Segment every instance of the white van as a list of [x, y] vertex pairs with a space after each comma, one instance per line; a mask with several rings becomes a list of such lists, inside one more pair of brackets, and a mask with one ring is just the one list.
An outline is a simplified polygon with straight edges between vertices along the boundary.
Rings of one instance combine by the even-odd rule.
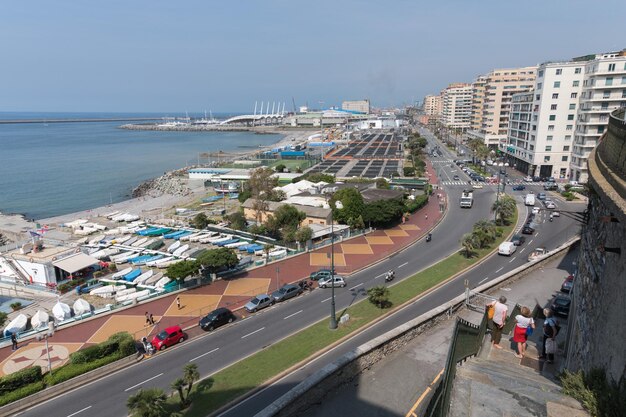
[[535, 204], [535, 195], [532, 193], [530, 193], [525, 196], [525, 205], [528, 206], [534, 206]]
[[501, 255], [510, 256], [516, 251], [517, 247], [518, 246], [515, 246], [514, 242], [504, 242], [499, 245], [498, 252]]

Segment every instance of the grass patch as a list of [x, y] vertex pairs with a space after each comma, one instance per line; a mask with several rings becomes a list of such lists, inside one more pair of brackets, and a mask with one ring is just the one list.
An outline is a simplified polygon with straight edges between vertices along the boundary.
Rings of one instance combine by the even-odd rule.
[[563, 386], [563, 392], [579, 401], [588, 412], [594, 417], [616, 417], [621, 416], [626, 407], [626, 379], [622, 378], [620, 382], [608, 382], [605, 371], [601, 369], [594, 369], [586, 374], [581, 371], [573, 373], [566, 370], [560, 377], [561, 382]]
[[[198, 383], [191, 393], [192, 407], [183, 414], [187, 417], [203, 417], [273, 377], [279, 373], [303, 360], [343, 337], [352, 333], [384, 314], [387, 310], [378, 308], [369, 302], [365, 297], [341, 311], [336, 312], [338, 317], [345, 313], [350, 314], [350, 321], [331, 332], [328, 326], [329, 322], [326, 318], [307, 328], [225, 369]], [[389, 288], [389, 301], [394, 305], [399, 305], [413, 298], [480, 260], [507, 238], [514, 228], [517, 218], [517, 213], [509, 226], [503, 227], [503, 233], [491, 247], [477, 250], [478, 256], [469, 259], [456, 253], [405, 280]], [[177, 402], [176, 398], [170, 398], [169, 403]]]

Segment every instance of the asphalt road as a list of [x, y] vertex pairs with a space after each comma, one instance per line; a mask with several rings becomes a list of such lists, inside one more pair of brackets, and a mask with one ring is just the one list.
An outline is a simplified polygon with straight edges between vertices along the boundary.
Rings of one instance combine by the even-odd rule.
[[[211, 375], [223, 368], [272, 344], [329, 315], [331, 289], [315, 291], [267, 309], [227, 327], [183, 343], [151, 358], [42, 404], [35, 406], [20, 415], [27, 416], [77, 416], [102, 417], [127, 415], [126, 398], [141, 388], [157, 387], [170, 391], [169, 384], [181, 375], [183, 366], [191, 362], [197, 364], [202, 378]], [[475, 203], [472, 209], [460, 209], [458, 205], [461, 189], [449, 189], [449, 211], [444, 220], [433, 233], [433, 242], [420, 241], [387, 260], [347, 278], [348, 287], [336, 290], [337, 313], [341, 312], [355, 302], [365, 297], [367, 288], [384, 283], [383, 274], [390, 269], [396, 270], [396, 282], [457, 251], [460, 237], [470, 231], [476, 221], [491, 215], [489, 209], [495, 198], [493, 186], [476, 191]], [[343, 353], [425, 312], [462, 293], [464, 280], [468, 279], [472, 287], [525, 263], [527, 252], [520, 251], [512, 258], [495, 256], [473, 270], [449, 283], [309, 364], [224, 414], [230, 416], [251, 416], [313, 372]], [[573, 235], [573, 220], [563, 215], [556, 222], [541, 224], [536, 236], [519, 249], [544, 245], [550, 249]], [[446, 175], [451, 174], [452, 167], [442, 165], [441, 170]], [[444, 153], [441, 159], [450, 158]]]

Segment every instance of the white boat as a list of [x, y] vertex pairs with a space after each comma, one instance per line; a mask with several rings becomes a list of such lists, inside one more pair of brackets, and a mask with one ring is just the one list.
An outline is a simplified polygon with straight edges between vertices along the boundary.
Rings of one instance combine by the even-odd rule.
[[116, 291], [116, 298], [119, 296], [121, 296], [132, 293], [136, 292], [136, 288], [124, 288], [124, 289]]
[[149, 238], [145, 237], [143, 238], [142, 238], [133, 243], [132, 244], [131, 246], [135, 247], [139, 247], [143, 245], [143, 244], [149, 240]]
[[32, 317], [30, 321], [31, 323], [32, 328], [36, 330], [41, 329], [47, 329], [48, 327], [49, 319], [49, 315], [46, 311], [42, 310], [37, 310], [37, 311]]
[[167, 262], [173, 259], [175, 259], [171, 256], [162, 258], [152, 261], [146, 262], [146, 264], [145, 265], [149, 267], [157, 267], [162, 263]]
[[208, 240], [208, 243], [215, 244], [216, 244], [227, 241], [232, 239], [232, 235], [226, 235], [221, 237], [213, 238]]
[[199, 235], [191, 237], [189, 240], [191, 242], [201, 242], [203, 238], [204, 239], [208, 239], [215, 236], [216, 234], [216, 232], [210, 232], [208, 233], [204, 232]]
[[111, 297], [114, 294], [119, 291], [126, 289], [127, 287], [123, 285], [119, 285], [115, 286], [109, 285], [111, 286], [106, 286], [97, 288], [91, 291], [90, 290], [90, 295], [96, 295], [105, 298]]
[[82, 315], [86, 313], [90, 313], [92, 308], [92, 307], [86, 300], [79, 298], [74, 302], [73, 307], [73, 308], [75, 315]]
[[171, 259], [165, 262], [159, 263], [156, 266], [159, 268], [166, 268], [171, 265], [173, 264], [181, 261], [181, 259], [177, 259], [173, 257]]
[[120, 211], [113, 211], [113, 212], [106, 214], [103, 216], [109, 219], [113, 219], [112, 218], [121, 214]]
[[131, 300], [145, 296], [149, 295], [150, 294], [150, 290], [146, 289], [139, 291], [119, 296], [116, 296], [116, 301], [118, 302], [122, 302]]
[[125, 256], [120, 258], [116, 258], [116, 259], [114, 262], [117, 264], [123, 264], [127, 262], [132, 258], [138, 256], [138, 253], [134, 252], [130, 252]]
[[241, 242], [237, 242], [225, 245], [224, 247], [229, 248], [237, 248], [241, 246], [248, 245], [250, 244], [250, 242], [244, 241], [239, 241]]
[[[129, 240], [134, 236], [130, 235], [121, 235], [123, 236], [116, 237], [112, 242], [119, 245], [126, 244], [124, 243]], [[121, 230], [119, 231], [122, 233], [123, 233]]]
[[66, 304], [59, 301], [52, 307], [52, 312], [57, 321], [63, 321], [68, 319], [71, 318], [71, 311], [70, 306]]
[[136, 254], [136, 252], [131, 252], [125, 251], [127, 252], [120, 252], [120, 254], [110, 257], [111, 262], [116, 262], [125, 258], [130, 254]]
[[139, 246], [143, 248], [145, 248], [153, 243], [158, 239], [154, 238], [148, 238], [148, 240]]
[[187, 244], [181, 246], [172, 253], [174, 254], [172, 255], [181, 257], [180, 256], [189, 249], [189, 245]]
[[106, 248], [108, 249], [103, 249], [90, 254], [90, 256], [91, 256], [97, 259], [102, 259], [119, 253], [121, 249], [115, 248]]
[[78, 219], [73, 221], [65, 223], [64, 226], [70, 228], [74, 229], [76, 228], [80, 228], [82, 224], [88, 223], [88, 220], [84, 219]]
[[164, 275], [155, 285], [155, 287], [159, 288], [163, 288], [165, 285], [171, 281], [169, 277], [165, 276]]
[[119, 279], [131, 272], [132, 272], [133, 268], [134, 267], [129, 267], [117, 272], [111, 276], [111, 279]]
[[4, 332], [4, 336], [7, 337], [14, 333], [18, 334], [26, 329], [28, 322], [28, 317], [24, 314], [19, 314], [5, 327]]
[[280, 249], [268, 253], [269, 257], [275, 257], [284, 256], [287, 254], [287, 250], [285, 249]]
[[100, 241], [104, 239], [105, 237], [105, 235], [103, 234], [99, 234], [94, 237], [90, 239], [88, 243], [93, 246], [98, 245]]
[[153, 270], [149, 270], [143, 273], [132, 282], [135, 284], [142, 284], [155, 273], [154, 272]]
[[181, 241], [191, 241], [191, 238], [205, 234], [202, 232], [197, 232], [192, 234], [183, 236], [178, 239]]
[[161, 272], [157, 272], [147, 279], [143, 284], [144, 285], [152, 285], [157, 282], [163, 277], [163, 273]]
[[181, 243], [180, 241], [176, 241], [167, 248], [167, 251], [171, 253], [172, 253], [178, 249], [181, 245]]
[[74, 230], [74, 232], [73, 233], [80, 236], [86, 236], [94, 233], [98, 230], [94, 228], [84, 227], [86, 228]]
[[121, 218], [122, 219], [117, 221], [128, 222], [133, 222], [139, 220], [140, 218], [139, 216], [134, 214], [127, 213]]
[[126, 246], [130, 246], [135, 242], [139, 240], [139, 237], [135, 236], [132, 236], [131, 238], [124, 242], [125, 247]]

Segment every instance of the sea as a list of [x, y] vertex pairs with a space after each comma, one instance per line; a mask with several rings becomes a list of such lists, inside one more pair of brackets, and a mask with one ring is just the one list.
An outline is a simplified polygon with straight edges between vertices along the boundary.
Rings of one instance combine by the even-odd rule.
[[[29, 219], [41, 219], [95, 208], [128, 199], [133, 189], [143, 181], [160, 176], [165, 172], [208, 160], [200, 155], [207, 152], [252, 150], [260, 145], [266, 146], [278, 142], [282, 136], [278, 134], [259, 135], [249, 132], [206, 132], [142, 131], [119, 129], [120, 124], [144, 122], [104, 122], [46, 123], [47, 119], [81, 118], [184, 117], [184, 114], [126, 113], [66, 113], [0, 112], [0, 119], [44, 119], [43, 123], [25, 124], [0, 124], [0, 214], [22, 214]], [[225, 119], [229, 114], [215, 114], [216, 118]], [[191, 113], [189, 117], [202, 117]]]

